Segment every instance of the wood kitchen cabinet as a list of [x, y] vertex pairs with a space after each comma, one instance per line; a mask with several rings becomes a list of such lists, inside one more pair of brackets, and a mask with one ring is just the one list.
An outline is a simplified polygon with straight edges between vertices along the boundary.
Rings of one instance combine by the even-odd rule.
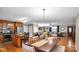
[[3, 43], [3, 37], [4, 36], [0, 35], [0, 43]]
[[12, 39], [13, 45], [15, 45], [17, 47], [21, 47], [21, 43], [22, 45], [21, 41], [21, 37], [17, 35], [12, 35]]
[[3, 28], [7, 27], [7, 28], [11, 29], [12, 33], [16, 33], [15, 32], [17, 29], [17, 27], [23, 27], [23, 23], [21, 22], [14, 22], [6, 20], [4, 20], [0, 19], [0, 29], [1, 27], [3, 31]]
[[[15, 46], [20, 47], [21, 46], [21, 37], [19, 35], [16, 35], [17, 32], [17, 29], [18, 27], [23, 27], [23, 23], [22, 22], [16, 22], [16, 21], [14, 22], [6, 20], [0, 19], [0, 43], [4, 42], [5, 37], [3, 36], [4, 34], [10, 34], [12, 37], [11, 37], [12, 38], [12, 41]], [[20, 32], [20, 31], [19, 32]], [[2, 34], [3, 34], [3, 35]]]
[[16, 26], [18, 27], [22, 27], [23, 25], [24, 24], [20, 22], [16, 22]]

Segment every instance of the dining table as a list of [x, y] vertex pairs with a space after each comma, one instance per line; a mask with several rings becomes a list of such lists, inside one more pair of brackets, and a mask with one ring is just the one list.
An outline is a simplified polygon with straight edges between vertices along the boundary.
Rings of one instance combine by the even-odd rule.
[[38, 52], [50, 52], [53, 48], [54, 50], [54, 48], [57, 44], [59, 40], [59, 38], [57, 37], [48, 37], [48, 39], [42, 39], [39, 41], [38, 41], [30, 45], [36, 48], [34, 49]]

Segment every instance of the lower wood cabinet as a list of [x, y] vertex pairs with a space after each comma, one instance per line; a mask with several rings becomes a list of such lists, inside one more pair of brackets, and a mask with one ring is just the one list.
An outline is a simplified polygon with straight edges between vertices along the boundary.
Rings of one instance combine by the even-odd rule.
[[3, 35], [0, 35], [0, 43], [3, 43]]
[[13, 45], [15, 45], [17, 47], [21, 47], [21, 37], [17, 35], [12, 35], [12, 39]]

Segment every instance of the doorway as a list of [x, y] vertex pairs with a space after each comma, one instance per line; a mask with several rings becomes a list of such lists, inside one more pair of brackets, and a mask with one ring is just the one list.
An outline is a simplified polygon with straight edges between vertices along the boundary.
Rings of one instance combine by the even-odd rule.
[[68, 26], [67, 29], [67, 36], [69, 37], [73, 37], [73, 26]]

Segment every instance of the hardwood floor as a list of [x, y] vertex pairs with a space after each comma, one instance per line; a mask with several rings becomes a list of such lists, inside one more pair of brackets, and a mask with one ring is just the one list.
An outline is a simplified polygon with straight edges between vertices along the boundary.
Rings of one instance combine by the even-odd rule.
[[75, 44], [72, 39], [73, 38], [65, 37], [63, 39], [62, 37], [58, 44], [61, 45], [65, 46], [65, 52], [76, 52]]
[[[62, 45], [65, 46], [65, 52], [76, 52], [75, 44], [71, 38], [67, 37], [64, 37], [60, 39], [58, 43], [58, 45]], [[23, 52], [22, 49], [23, 48], [19, 48], [15, 46], [10, 42], [11, 43], [4, 44], [3, 43], [4, 47], [0, 48], [0, 52]]]
[[22, 52], [22, 48], [19, 48], [13, 45], [12, 42], [10, 43], [4, 44], [4, 47], [2, 48], [0, 48], [0, 51], [3, 52]]

